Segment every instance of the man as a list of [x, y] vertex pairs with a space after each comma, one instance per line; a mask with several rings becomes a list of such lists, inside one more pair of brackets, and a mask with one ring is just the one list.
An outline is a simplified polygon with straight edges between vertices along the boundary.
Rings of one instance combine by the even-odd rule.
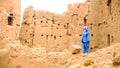
[[84, 31], [84, 32], [82, 36], [82, 41], [83, 49], [83, 53], [87, 54], [88, 53], [90, 44], [89, 45], [90, 41], [90, 34], [87, 27], [85, 25], [83, 29]]

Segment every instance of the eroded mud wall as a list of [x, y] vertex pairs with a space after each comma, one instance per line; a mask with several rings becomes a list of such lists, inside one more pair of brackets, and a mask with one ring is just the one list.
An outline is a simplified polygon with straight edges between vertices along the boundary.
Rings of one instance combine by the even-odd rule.
[[0, 46], [1, 48], [6, 46], [5, 45], [5, 44], [19, 39], [19, 35], [20, 25], [19, 27], [20, 21], [20, 0], [14, 0], [16, 1], [12, 0], [0, 0]]
[[69, 4], [68, 7], [68, 11], [61, 15], [45, 11], [35, 11], [32, 7], [32, 6], [29, 7], [25, 10], [22, 23], [22, 29], [20, 33], [20, 39], [22, 43], [30, 46], [34, 46], [38, 44], [41, 46], [43, 46], [49, 51], [61, 51], [69, 47], [69, 45], [76, 44], [82, 46], [81, 43], [81, 39], [83, 31], [83, 27], [86, 22], [86, 26], [87, 25], [90, 32], [91, 38], [91, 49], [98, 48], [102, 48], [108, 46], [112, 44], [120, 41], [119, 38], [119, 25], [120, 19], [119, 21], [120, 15], [120, 8], [119, 10], [120, 1], [118, 0], [96, 0], [90, 0], [85, 3], [81, 4], [82, 3]]

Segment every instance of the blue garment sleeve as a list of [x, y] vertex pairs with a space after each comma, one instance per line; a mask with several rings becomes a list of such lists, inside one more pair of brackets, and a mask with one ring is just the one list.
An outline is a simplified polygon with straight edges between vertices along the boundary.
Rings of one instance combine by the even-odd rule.
[[88, 31], [87, 37], [87, 41], [90, 41], [90, 33]]

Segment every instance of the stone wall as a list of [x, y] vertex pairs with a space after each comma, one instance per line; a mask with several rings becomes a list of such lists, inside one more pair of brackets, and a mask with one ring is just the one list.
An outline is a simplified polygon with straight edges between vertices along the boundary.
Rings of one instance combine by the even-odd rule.
[[110, 45], [113, 43], [119, 42], [119, 27], [120, 9], [118, 8], [120, 4], [120, 1], [118, 0], [103, 0], [105, 1], [99, 0], [89, 0], [88, 2], [81, 4], [82, 3], [69, 4], [68, 7], [68, 11], [61, 15], [53, 13], [46, 11], [35, 11], [32, 7], [32, 6], [29, 7], [25, 10], [22, 23], [22, 28], [20, 34], [20, 39], [23, 44], [28, 45], [31, 47], [39, 44], [47, 49], [47, 51], [61, 51], [69, 47], [69, 45], [76, 44], [81, 46], [81, 39], [83, 31], [83, 27], [86, 23], [91, 34], [91, 49], [98, 48], [102, 48]]
[[20, 21], [20, 0], [14, 0], [16, 1], [10, 0], [0, 0], [0, 48], [6, 47], [5, 46], [5, 44], [19, 39], [18, 35], [19, 36], [20, 25], [19, 27]]

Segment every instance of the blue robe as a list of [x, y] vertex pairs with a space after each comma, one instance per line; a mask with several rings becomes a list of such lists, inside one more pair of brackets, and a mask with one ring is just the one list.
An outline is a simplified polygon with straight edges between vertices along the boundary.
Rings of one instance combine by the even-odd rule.
[[84, 26], [84, 32], [82, 36], [82, 40], [83, 50], [84, 53], [88, 53], [90, 44], [90, 34], [86, 26]]

